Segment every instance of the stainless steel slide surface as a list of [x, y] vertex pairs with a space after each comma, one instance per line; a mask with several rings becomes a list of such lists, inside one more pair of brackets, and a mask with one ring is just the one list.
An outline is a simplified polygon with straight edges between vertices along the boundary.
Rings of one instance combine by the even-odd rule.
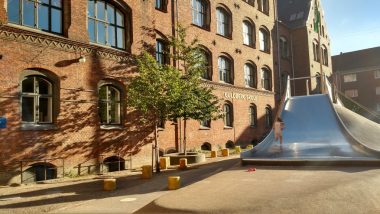
[[279, 141], [275, 142], [273, 131], [258, 145], [252, 150], [241, 153], [241, 159], [248, 162], [254, 160], [287, 161], [317, 161], [350, 160], [379, 161], [377, 155], [372, 153], [363, 147], [350, 136], [345, 130], [341, 124], [327, 95], [314, 95], [310, 96], [306, 96], [292, 97], [286, 101], [281, 117], [284, 121], [285, 125], [283, 132], [283, 146]]

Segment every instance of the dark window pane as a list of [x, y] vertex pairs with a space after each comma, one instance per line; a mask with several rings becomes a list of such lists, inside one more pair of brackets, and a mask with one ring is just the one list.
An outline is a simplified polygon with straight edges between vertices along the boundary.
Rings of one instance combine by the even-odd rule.
[[120, 48], [124, 48], [124, 29], [120, 28], [117, 28], [117, 47]]
[[109, 91], [110, 99], [112, 102], [118, 102], [120, 101], [120, 97], [119, 92], [118, 90], [112, 87], [108, 87]]
[[49, 29], [49, 8], [40, 4], [39, 6], [38, 4], [38, 28], [44, 30], [48, 31]]
[[105, 27], [105, 24], [101, 22], [98, 22], [97, 25], [97, 42], [101, 44], [106, 44], [105, 29], [106, 31]]
[[51, 11], [52, 15], [51, 16], [52, 29], [51, 29], [53, 32], [62, 33], [62, 12], [61, 10], [53, 9]]
[[43, 79], [39, 78], [38, 79], [38, 85], [39, 93], [37, 94], [43, 94], [45, 95], [52, 94], [51, 92], [51, 88], [50, 83]]
[[116, 14], [116, 21], [118, 22], [116, 22], [118, 26], [124, 26], [124, 18], [123, 14], [119, 11], [117, 11]]
[[94, 20], [89, 18], [88, 21], [88, 30], [90, 41], [95, 42], [96, 42], [95, 26], [95, 22]]
[[46, 98], [46, 97], [44, 98], [40, 98], [39, 101], [39, 122], [51, 122], [51, 98]]
[[23, 25], [34, 27], [35, 22], [34, 18], [35, 16], [34, 3], [31, 1], [27, 0], [23, 0]]
[[97, 7], [97, 16], [96, 16], [98, 19], [105, 20], [105, 3], [102, 1], [97, 1], [96, 5]]
[[32, 77], [30, 77], [22, 81], [22, 92], [25, 93], [34, 93], [34, 78]]
[[19, 4], [19, 0], [8, 0], [8, 18], [9, 22], [20, 24], [20, 17], [19, 10], [20, 6]]
[[51, 0], [51, 5], [61, 8], [62, 8], [62, 1], [60, 0]]
[[115, 27], [113, 26], [108, 26], [108, 44], [114, 47], [116, 46], [115, 31]]
[[107, 103], [103, 102], [99, 102], [99, 113], [100, 121], [102, 124], [107, 123]]
[[115, 11], [114, 7], [108, 4], [107, 5], [107, 19], [109, 23], [114, 24], [115, 22]]
[[88, 3], [88, 16], [93, 17], [95, 17], [95, 4], [94, 0], [89, 0]]
[[22, 97], [22, 121], [25, 122], [34, 122], [34, 107], [35, 109], [34, 98], [32, 97]]
[[102, 86], [101, 88], [100, 86], [99, 93], [99, 99], [103, 101], [106, 101], [107, 99], [107, 91], [106, 86]]
[[110, 113], [109, 111], [110, 115], [109, 115], [110, 117], [110, 123], [120, 123], [119, 110], [120, 110], [120, 103], [111, 102], [110, 105]]

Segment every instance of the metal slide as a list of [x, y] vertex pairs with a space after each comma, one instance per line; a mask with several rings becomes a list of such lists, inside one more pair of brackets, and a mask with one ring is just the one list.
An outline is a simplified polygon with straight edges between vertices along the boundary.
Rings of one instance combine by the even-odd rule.
[[273, 130], [270, 133], [261, 143], [251, 150], [241, 153], [242, 164], [255, 163], [266, 163], [264, 162], [278, 163], [285, 162], [318, 164], [318, 162], [331, 164], [340, 162], [357, 163], [375, 163], [377, 166], [380, 162], [379, 155], [363, 146], [362, 144], [350, 136], [338, 118], [328, 95], [313, 95], [309, 96], [290, 97], [286, 101], [281, 116], [284, 121], [285, 125], [283, 132], [283, 143], [281, 146], [279, 141], [275, 142]]

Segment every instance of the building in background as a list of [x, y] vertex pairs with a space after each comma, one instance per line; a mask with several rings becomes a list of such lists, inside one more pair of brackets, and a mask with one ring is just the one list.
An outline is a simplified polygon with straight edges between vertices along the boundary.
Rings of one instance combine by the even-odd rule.
[[[225, 118], [214, 121], [189, 121], [188, 126], [187, 147], [192, 150], [219, 148], [239, 143], [246, 144], [259, 140], [270, 130], [275, 113], [275, 89], [276, 75], [273, 61], [276, 50], [275, 35], [275, 13], [273, 1], [263, 0], [252, 1], [206, 0], [177, 1], [161, 0], [150, 1], [134, 0], [27, 1], [19, 0], [0, 0], [0, 114], [7, 119], [7, 127], [0, 130], [0, 179], [2, 183], [30, 182], [59, 177], [66, 173], [73, 175], [103, 171], [115, 171], [151, 163], [153, 127], [142, 123], [138, 112], [128, 108], [127, 86], [134, 73], [131, 56], [140, 54], [143, 49], [154, 50], [158, 62], [176, 64], [165, 57], [168, 36], [175, 36], [175, 26], [179, 23], [189, 28], [189, 39], [199, 37], [210, 67], [204, 76], [205, 84], [215, 89], [215, 93], [221, 100], [221, 107], [225, 112]], [[160, 149], [162, 154], [178, 151], [181, 147], [182, 123], [163, 122], [160, 134]]]
[[344, 53], [332, 57], [334, 75], [336, 80], [337, 90], [344, 94], [347, 97], [355, 101], [366, 108], [366, 109], [380, 118], [380, 60], [379, 62], [380, 54], [380, 47]]
[[330, 44], [330, 40], [327, 29], [322, 6], [320, 0], [281, 0], [277, 2], [279, 24], [278, 25], [278, 42], [279, 50], [276, 62], [281, 62], [276, 66], [279, 71], [279, 79], [283, 79], [280, 83], [283, 86], [288, 75], [293, 80], [291, 81], [292, 95], [301, 95], [321, 93], [321, 80], [320, 75], [323, 74], [330, 77], [332, 73]]

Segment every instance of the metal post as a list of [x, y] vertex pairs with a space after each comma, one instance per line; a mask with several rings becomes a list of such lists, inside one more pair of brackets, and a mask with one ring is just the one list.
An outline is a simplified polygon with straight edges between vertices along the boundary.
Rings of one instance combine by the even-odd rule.
[[21, 185], [23, 182], [23, 161], [20, 161], [20, 165], [21, 175]]
[[48, 180], [46, 179], [47, 177], [47, 171], [46, 164], [47, 162], [45, 158], [44, 163], [44, 180]]

